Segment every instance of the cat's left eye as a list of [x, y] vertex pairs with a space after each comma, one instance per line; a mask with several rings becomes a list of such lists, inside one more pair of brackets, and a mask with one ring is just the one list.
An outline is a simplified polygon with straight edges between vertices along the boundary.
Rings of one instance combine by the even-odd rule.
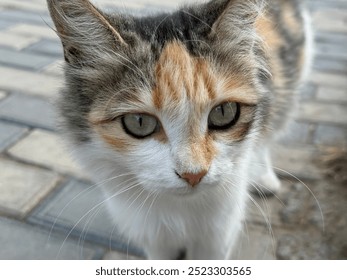
[[209, 115], [208, 119], [208, 123], [209, 129], [216, 130], [224, 130], [229, 128], [233, 126], [237, 121], [240, 115], [240, 107], [238, 103], [232, 102], [227, 102], [222, 104], [221, 104], [212, 109], [212, 110]]
[[125, 114], [121, 119], [123, 127], [126, 133], [136, 138], [143, 138], [147, 137], [151, 135], [158, 130], [159, 125], [157, 120], [155, 117], [145, 114]]

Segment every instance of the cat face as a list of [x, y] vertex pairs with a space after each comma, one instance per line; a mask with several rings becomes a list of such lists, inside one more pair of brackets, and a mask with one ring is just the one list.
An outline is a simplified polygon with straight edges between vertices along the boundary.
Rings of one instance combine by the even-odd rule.
[[[164, 188], [187, 191], [200, 180], [200, 184], [211, 185], [216, 184], [223, 174], [229, 174], [234, 168], [229, 158], [237, 158], [242, 155], [243, 143], [250, 132], [255, 117], [258, 98], [256, 91], [241, 78], [221, 76], [206, 59], [192, 57], [183, 45], [178, 42], [173, 42], [166, 45], [154, 67], [155, 86], [151, 88], [144, 88], [132, 89], [136, 97], [115, 101], [111, 98], [105, 103], [93, 106], [89, 116], [89, 120], [96, 138], [102, 139], [110, 153], [116, 153], [126, 165], [147, 188], [159, 190]], [[202, 174], [195, 181], [188, 174]]]
[[[105, 15], [88, 2], [80, 1], [60, 1], [51, 5], [51, 13], [63, 42], [66, 62], [66, 84], [60, 106], [67, 131], [77, 145], [82, 149], [83, 157], [94, 165], [98, 162], [109, 162], [106, 168], [110, 176], [119, 173], [131, 174], [142, 187], [150, 191], [183, 194], [199, 191], [223, 183], [228, 184], [237, 182], [241, 166], [266, 119], [266, 89], [263, 84], [266, 71], [253, 27], [252, 16], [242, 13], [248, 6], [238, 1], [215, 1], [193, 8], [183, 9], [172, 15], [162, 15], [157, 18], [138, 18]], [[241, 24], [231, 12], [243, 21], [242, 34], [238, 32]], [[203, 15], [207, 21], [195, 21]], [[222, 36], [229, 36], [225, 41]]]

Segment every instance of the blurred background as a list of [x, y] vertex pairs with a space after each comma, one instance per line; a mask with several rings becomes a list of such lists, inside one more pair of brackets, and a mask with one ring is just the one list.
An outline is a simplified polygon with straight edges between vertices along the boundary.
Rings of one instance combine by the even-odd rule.
[[[141, 258], [141, 251], [119, 237], [107, 215], [98, 190], [89, 179], [72, 161], [55, 126], [54, 100], [62, 83], [62, 50], [60, 42], [52, 30], [53, 24], [49, 17], [45, 0], [0, 0], [0, 7], [0, 259], [125, 259]], [[255, 203], [249, 203], [250, 210], [240, 242], [233, 258], [246, 259], [347, 259], [347, 152], [347, 0], [313, 0], [308, 2], [315, 31], [316, 55], [311, 76], [301, 95], [300, 108], [289, 134], [281, 139], [275, 147], [274, 164], [283, 182], [283, 189], [277, 196], [267, 199], [255, 198]], [[121, 1], [115, 0], [93, 0], [95, 4], [108, 10], [114, 9], [139, 15], [159, 10], [171, 10], [184, 1], [134, 0]]]

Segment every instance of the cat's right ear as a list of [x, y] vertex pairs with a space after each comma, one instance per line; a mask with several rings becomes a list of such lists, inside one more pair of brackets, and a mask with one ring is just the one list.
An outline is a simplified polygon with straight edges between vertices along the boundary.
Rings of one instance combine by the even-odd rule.
[[86, 63], [91, 62], [108, 53], [127, 46], [126, 42], [116, 28], [110, 21], [108, 17], [87, 0], [47, 0], [49, 11], [55, 25], [57, 33], [62, 42], [64, 50], [64, 55], [66, 62], [75, 65], [82, 65]]

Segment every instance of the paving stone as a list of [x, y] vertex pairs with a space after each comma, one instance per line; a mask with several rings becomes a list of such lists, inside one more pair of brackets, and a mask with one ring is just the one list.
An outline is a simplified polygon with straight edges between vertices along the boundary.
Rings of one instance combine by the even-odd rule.
[[316, 125], [315, 124], [299, 122], [300, 121], [292, 121], [286, 130], [286, 133], [279, 139], [280, 143], [285, 144], [293, 145], [302, 144], [307, 144], [311, 143], [312, 139], [312, 134], [313, 134], [316, 127]]
[[99, 257], [101, 250], [97, 247], [86, 244], [83, 247], [79, 246], [75, 240], [69, 239], [64, 242], [65, 237], [54, 234], [50, 236], [48, 231], [12, 220], [0, 217], [0, 241], [1, 245], [0, 256], [0, 260], [53, 260], [60, 259], [64, 260], [85, 259], [94, 259]]
[[56, 96], [58, 90], [62, 84], [62, 80], [59, 78], [51, 76], [40, 74], [42, 73], [35, 73], [7, 67], [0, 66], [0, 88], [10, 91], [17, 91], [27, 93], [33, 95], [37, 95], [45, 97], [51, 97]]
[[10, 0], [2, 0], [1, 5], [3, 7], [8, 9], [12, 9], [27, 10], [37, 12], [45, 12], [47, 8], [46, 7], [43, 1], [32, 1]]
[[42, 54], [52, 56], [63, 57], [63, 51], [61, 43], [57, 40], [53, 40], [43, 39], [42, 40], [32, 45], [25, 50], [28, 51]]
[[7, 29], [6, 31], [13, 34], [23, 35], [36, 37], [50, 39], [54, 40], [58, 39], [58, 35], [56, 33], [53, 29], [53, 25], [51, 29], [49, 26], [40, 26], [32, 24], [23, 24], [19, 23]]
[[1, 212], [18, 217], [23, 217], [37, 205], [41, 200], [44, 197], [55, 187], [58, 181], [58, 178], [56, 174], [50, 171], [40, 169], [19, 163], [8, 159], [0, 158], [0, 194], [1, 192], [0, 201], [0, 208]]
[[334, 124], [347, 125], [347, 105], [334, 104], [310, 103], [301, 103], [300, 106], [298, 119], [303, 120], [315, 122], [331, 123]]
[[276, 244], [274, 243], [273, 238], [270, 233], [265, 227], [261, 226], [257, 226], [247, 223], [241, 234], [237, 243], [234, 251], [230, 259], [237, 260], [275, 260], [275, 248]]
[[28, 130], [28, 128], [22, 126], [18, 126], [10, 124], [0, 121], [0, 152], [1, 152], [21, 138]]
[[285, 260], [327, 260], [329, 255], [330, 249], [328, 244], [324, 242], [320, 236], [314, 236], [308, 232], [302, 232], [299, 234], [297, 233], [294, 235], [289, 234], [281, 237], [278, 242], [276, 253], [278, 259]]
[[317, 30], [323, 31], [338, 32], [347, 33], [347, 24], [346, 20], [347, 18], [346, 13], [344, 10], [332, 9], [328, 9], [324, 10], [320, 10], [314, 13], [312, 17], [312, 20], [313, 24]]
[[346, 146], [347, 148], [347, 127], [341, 127], [322, 125], [318, 125], [317, 129], [314, 136], [314, 143], [318, 145], [334, 146], [341, 147]]
[[317, 88], [317, 86], [311, 83], [306, 83], [302, 88], [300, 91], [300, 100], [303, 101], [307, 101], [315, 99]]
[[140, 255], [139, 251], [130, 246], [128, 248], [128, 242], [123, 240], [119, 235], [114, 227], [106, 207], [102, 193], [100, 188], [92, 184], [88, 184], [78, 181], [71, 181], [51, 199], [48, 203], [37, 209], [30, 218], [29, 221], [51, 228], [53, 225], [53, 230], [61, 230], [66, 234], [70, 234], [78, 238], [101, 244], [108, 248], [126, 253]]
[[1, 91], [0, 89], [0, 101], [6, 97], [7, 95], [5, 91]]
[[321, 173], [319, 169], [314, 165], [314, 161], [317, 155], [315, 148], [309, 145], [303, 146], [305, 145], [297, 146], [297, 147], [285, 145], [276, 144], [271, 147], [272, 152], [273, 164], [276, 173], [280, 174], [282, 176], [290, 179], [297, 182], [296, 176], [300, 179], [321, 179]]
[[334, 44], [340, 46], [347, 44], [347, 34], [339, 33], [320, 32], [316, 32], [315, 35], [315, 40], [318, 44], [321, 43], [325, 43]]
[[323, 57], [317, 57], [316, 61], [313, 66], [315, 70], [325, 72], [329, 72], [341, 74], [347, 74], [347, 60], [343, 59], [334, 59]]
[[312, 8], [320, 9], [324, 9], [333, 7], [335, 9], [346, 9], [347, 7], [347, 2], [346, 4], [345, 0], [309, 0], [311, 9]]
[[[43, 13], [37, 13], [36, 10], [33, 12], [26, 10], [8, 9], [1, 11], [0, 12], [0, 18], [4, 20], [6, 20], [10, 22], [21, 23], [29, 23], [38, 25], [42, 25], [42, 26], [47, 24], [50, 26], [54, 26], [52, 21], [48, 13], [46, 4], [42, 5], [39, 5]], [[5, 1], [16, 8], [17, 4], [23, 4], [24, 2], [25, 1], [11, 0], [2, 0], [2, 2]], [[32, 3], [27, 3], [27, 7], [32, 7]], [[2, 6], [4, 6], [4, 3], [1, 3]]]
[[[0, 46], [3, 46], [13, 48], [13, 49], [20, 50], [29, 46], [34, 43], [38, 42], [40, 38], [28, 35], [25, 36], [17, 34], [14, 34], [7, 31], [0, 31]], [[0, 59], [0, 63], [2, 60], [4, 59]]]
[[[3, 30], [8, 28], [14, 24], [15, 23], [6, 20], [0, 19], [0, 30]], [[1, 13], [1, 9], [0, 11]]]
[[51, 132], [40, 130], [37, 129], [33, 131], [26, 137], [20, 141], [8, 151], [10, 155], [23, 161], [32, 163], [47, 167], [60, 172], [69, 174], [77, 176], [83, 178], [87, 177], [76, 165], [71, 159], [63, 144], [63, 140], [56, 134]]
[[50, 75], [53, 75], [62, 77], [63, 75], [64, 69], [63, 71], [64, 63], [63, 59], [59, 59], [46, 67], [42, 69], [42, 73]]
[[7, 49], [0, 49], [0, 62], [1, 64], [13, 66], [28, 69], [36, 70], [40, 69], [49, 64], [52, 63], [53, 59], [44, 55], [30, 53], [20, 52], [15, 50]]
[[50, 102], [42, 98], [19, 94], [12, 94], [0, 103], [0, 118], [30, 126], [43, 128], [51, 130], [55, 130], [55, 119], [56, 121], [54, 110]]
[[338, 88], [330, 87], [325, 87], [321, 86], [323, 87], [319, 87], [317, 93], [317, 99], [322, 101], [329, 102], [334, 102], [338, 103], [343, 102], [347, 102], [347, 89]]
[[346, 60], [347, 58], [347, 54], [343, 45], [334, 44], [328, 43], [324, 43], [320, 42], [322, 43], [316, 44], [315, 49], [315, 53], [317, 56], [321, 56], [339, 60], [342, 59]]
[[319, 229], [323, 226], [322, 219], [320, 214], [320, 210], [317, 203], [318, 203], [313, 195], [316, 191], [316, 182], [312, 181], [313, 182], [307, 182], [304, 184], [300, 182], [295, 182], [290, 185], [286, 187], [285, 194], [281, 195], [281, 199], [283, 203], [283, 207], [279, 209], [278, 213], [281, 220], [283, 224], [288, 225], [296, 226], [303, 225], [307, 225], [313, 222]]
[[319, 85], [337, 87], [346, 88], [347, 86], [347, 80], [345, 75], [332, 74], [330, 73], [318, 72], [314, 71], [309, 77], [309, 81], [313, 82], [315, 84]]

